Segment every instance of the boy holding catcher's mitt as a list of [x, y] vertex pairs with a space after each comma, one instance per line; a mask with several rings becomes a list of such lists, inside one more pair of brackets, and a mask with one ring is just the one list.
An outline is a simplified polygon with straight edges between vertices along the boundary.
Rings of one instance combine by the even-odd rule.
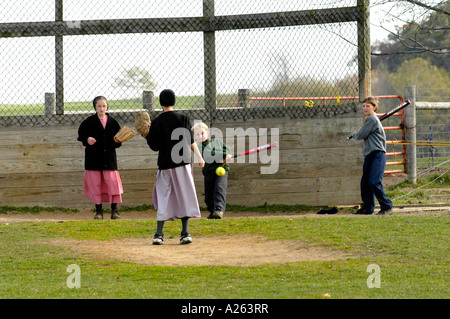
[[203, 167], [205, 163], [192, 136], [189, 118], [183, 114], [173, 110], [176, 99], [174, 91], [166, 89], [161, 92], [159, 97], [160, 103], [164, 111], [152, 121], [149, 132], [145, 136], [148, 144], [151, 149], [158, 152], [158, 168], [153, 193], [153, 202], [157, 212], [157, 230], [154, 236], [153, 245], [164, 245], [163, 229], [165, 221], [181, 219], [182, 225], [180, 244], [188, 244], [193, 241], [188, 229], [188, 219], [201, 217], [192, 173], [191, 158], [191, 149], [199, 160], [199, 166]]
[[111, 219], [116, 219], [120, 218], [117, 208], [117, 204], [122, 202], [122, 198], [123, 188], [117, 165], [116, 149], [122, 145], [121, 141], [114, 137], [121, 129], [119, 123], [107, 113], [108, 107], [108, 103], [106, 98], [102, 96], [97, 96], [93, 101], [93, 105], [96, 113], [83, 121], [80, 126], [78, 132], [78, 139], [85, 147], [85, 168], [83, 188], [85, 197], [90, 198], [95, 205], [96, 211], [95, 219], [103, 219], [103, 215], [102, 202], [109, 202], [111, 206]]

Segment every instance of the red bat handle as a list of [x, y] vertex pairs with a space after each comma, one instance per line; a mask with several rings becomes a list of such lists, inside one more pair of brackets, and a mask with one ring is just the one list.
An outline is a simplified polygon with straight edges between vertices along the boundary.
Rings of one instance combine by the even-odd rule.
[[234, 155], [233, 157], [235, 158], [239, 156], [247, 155], [259, 152], [263, 150], [269, 149], [277, 146], [277, 144], [276, 142], [272, 142], [272, 143], [259, 146], [255, 148], [250, 149], [242, 153]]

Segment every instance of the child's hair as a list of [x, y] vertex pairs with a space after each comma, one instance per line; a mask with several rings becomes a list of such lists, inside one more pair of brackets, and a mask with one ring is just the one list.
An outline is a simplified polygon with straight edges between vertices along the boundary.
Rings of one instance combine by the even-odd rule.
[[368, 97], [366, 97], [362, 102], [363, 104], [366, 103], [370, 104], [374, 106], [374, 110], [377, 111], [378, 107], [378, 99], [376, 97], [370, 96]]
[[176, 97], [174, 91], [170, 89], [165, 89], [160, 93], [159, 100], [161, 106], [166, 107], [174, 106], [176, 102]]
[[100, 100], [104, 100], [106, 101], [108, 108], [109, 106], [108, 102], [106, 98], [107, 97], [102, 96], [99, 96], [95, 97], [93, 101], [93, 106], [95, 110], [96, 107], [96, 103]]
[[192, 132], [196, 131], [195, 130], [203, 128], [203, 129], [208, 130], [208, 127], [205, 123], [201, 122], [196, 122], [191, 129]]

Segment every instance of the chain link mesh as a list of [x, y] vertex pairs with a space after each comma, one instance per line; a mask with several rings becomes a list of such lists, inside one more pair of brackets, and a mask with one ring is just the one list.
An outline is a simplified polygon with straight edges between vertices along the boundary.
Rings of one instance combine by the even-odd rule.
[[361, 59], [358, 53], [358, 20], [361, 24], [365, 16], [355, 1], [273, 1], [187, 0], [157, 1], [119, 0], [106, 2], [81, 0], [59, 0], [19, 1], [6, 0], [1, 3], [0, 18], [0, 65], [4, 75], [0, 80], [0, 125], [49, 125], [78, 123], [93, 111], [91, 100], [99, 94], [108, 97], [110, 110], [124, 121], [133, 120], [135, 110], [146, 109], [156, 113], [160, 109], [157, 96], [162, 89], [171, 88], [177, 93], [177, 109], [195, 114], [195, 118], [229, 120], [251, 118], [290, 117], [330, 117], [357, 109], [357, 100], [340, 99], [346, 96], [358, 96], [361, 80], [359, 73]]

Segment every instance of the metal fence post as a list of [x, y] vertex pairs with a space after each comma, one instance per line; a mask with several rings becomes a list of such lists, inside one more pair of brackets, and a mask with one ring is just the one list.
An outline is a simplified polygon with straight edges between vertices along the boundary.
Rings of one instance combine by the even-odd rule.
[[405, 149], [406, 153], [407, 166], [406, 168], [408, 181], [415, 184], [417, 181], [417, 171], [416, 144], [416, 86], [409, 86], [404, 89], [405, 96], [405, 100], [408, 99], [411, 101], [411, 105], [405, 108], [404, 111], [405, 138], [407, 142]]

